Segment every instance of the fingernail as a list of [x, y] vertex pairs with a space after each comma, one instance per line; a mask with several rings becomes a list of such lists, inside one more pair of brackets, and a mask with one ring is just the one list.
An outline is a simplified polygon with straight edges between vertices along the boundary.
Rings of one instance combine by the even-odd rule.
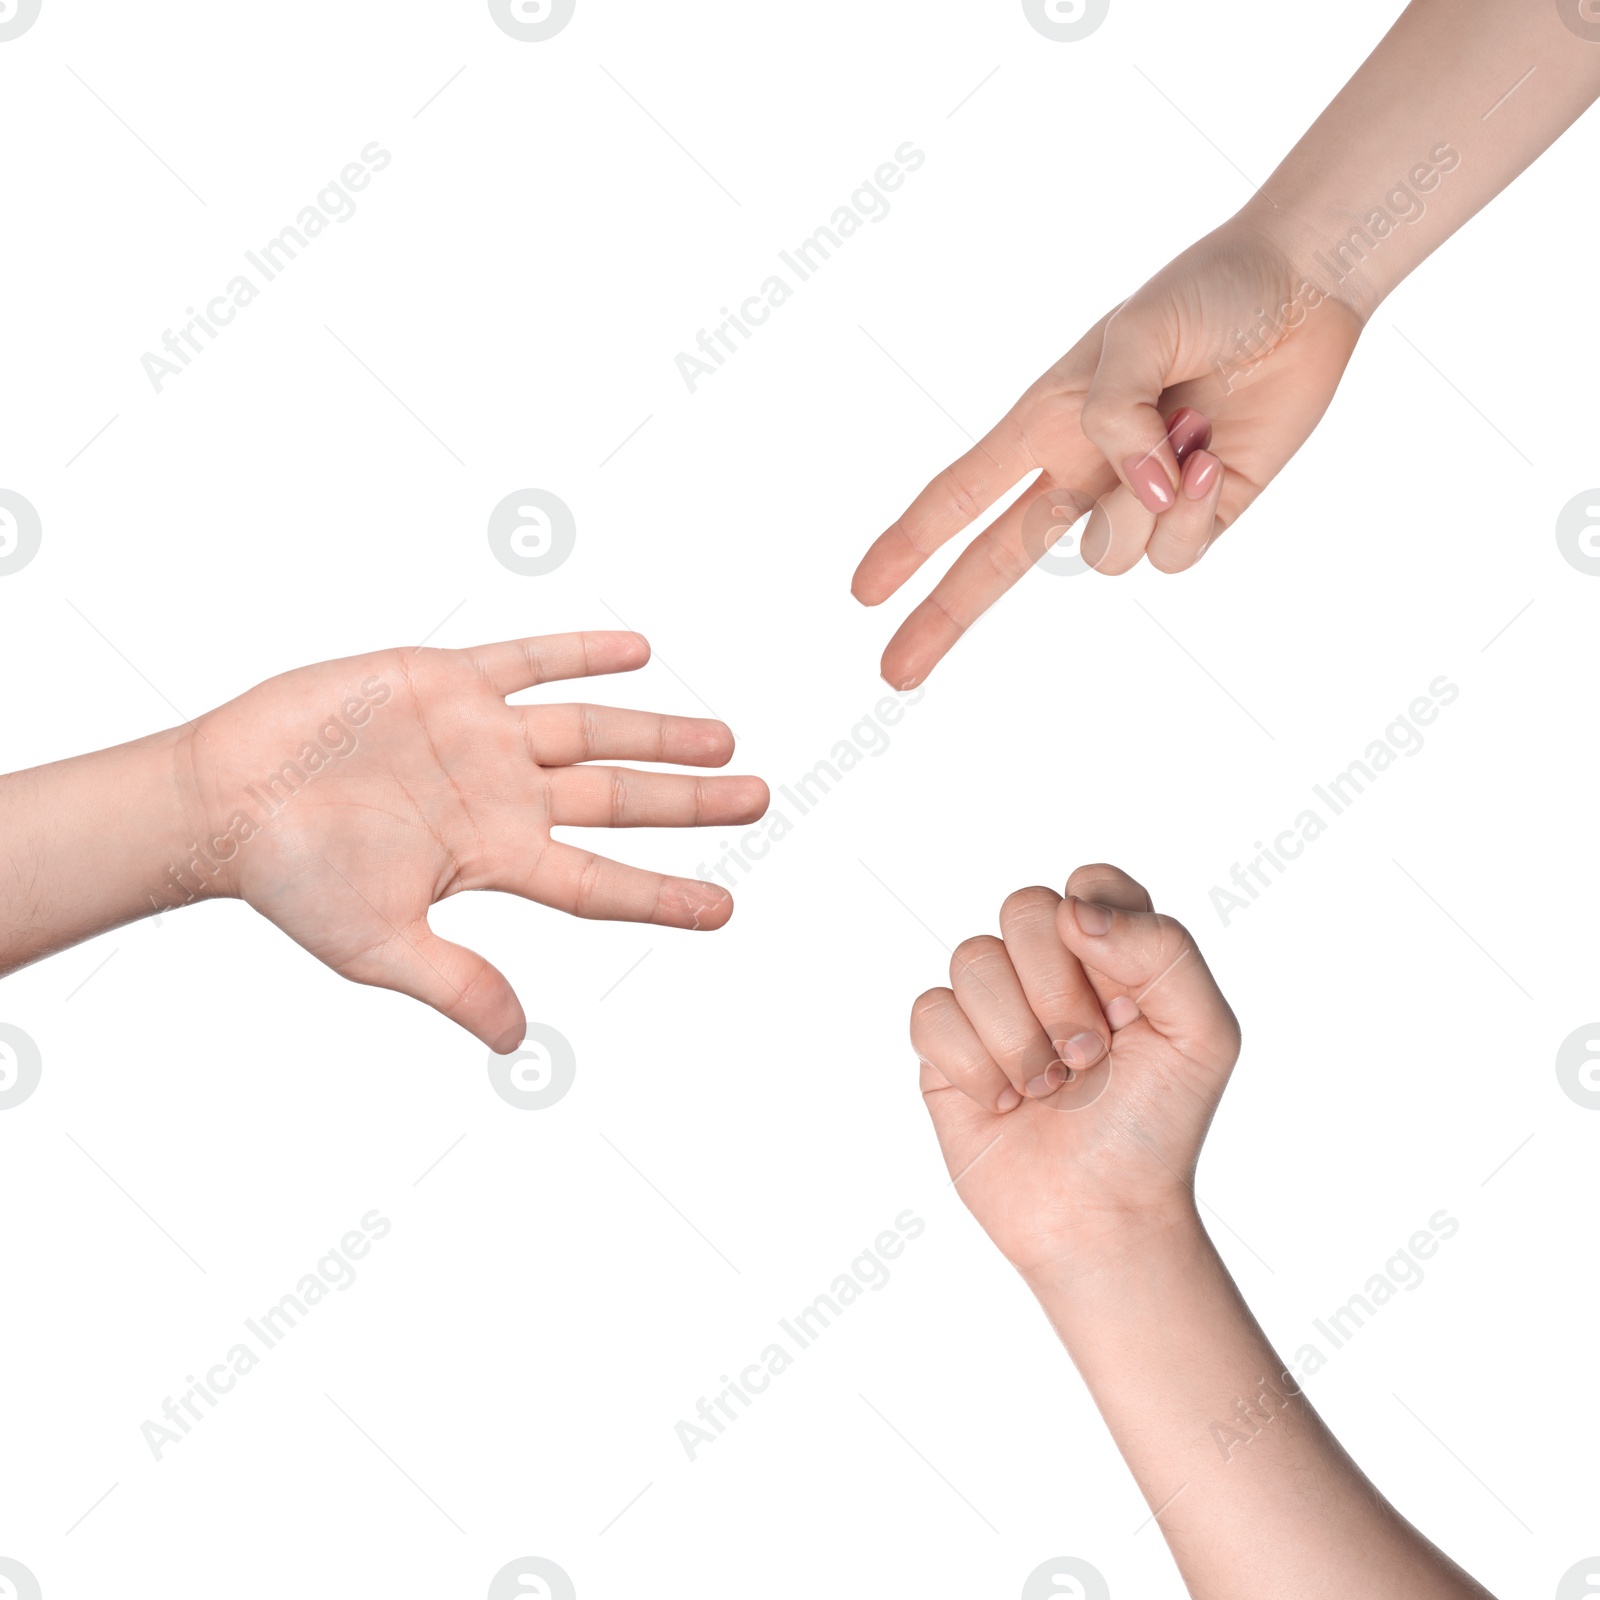
[[1106, 1006], [1105, 1012], [1108, 1023], [1114, 1029], [1125, 1027], [1141, 1015], [1140, 1008], [1131, 997], [1123, 996], [1112, 999]]
[[1030, 1081], [1026, 1086], [1028, 1095], [1034, 1098], [1043, 1098], [1057, 1090], [1065, 1079], [1065, 1070], [1057, 1063], [1053, 1063], [1043, 1074]]
[[1110, 911], [1101, 905], [1074, 898], [1074, 912], [1079, 927], [1085, 934], [1099, 936], [1108, 933], [1112, 925], [1112, 916]]
[[1012, 1111], [1022, 1102], [1022, 1095], [1012, 1086], [1008, 1085], [998, 1098], [996, 1104], [997, 1111], [1002, 1114]]
[[1190, 458], [1182, 474], [1183, 489], [1186, 497], [1194, 501], [1203, 500], [1209, 495], [1221, 468], [1221, 462], [1217, 457], [1205, 451], [1201, 451]]
[[1104, 1044], [1100, 1036], [1093, 1032], [1084, 1030], [1063, 1041], [1053, 1041], [1054, 1047], [1062, 1060], [1074, 1068], [1087, 1068], [1099, 1059], [1104, 1050]]
[[1128, 457], [1123, 464], [1124, 477], [1145, 509], [1156, 514], [1166, 511], [1175, 504], [1175, 497], [1166, 471], [1160, 460], [1151, 455]]
[[1211, 425], [1204, 415], [1192, 407], [1183, 407], [1167, 421], [1168, 437], [1180, 466], [1190, 453], [1198, 449], [1204, 449], [1209, 445], [1211, 434]]

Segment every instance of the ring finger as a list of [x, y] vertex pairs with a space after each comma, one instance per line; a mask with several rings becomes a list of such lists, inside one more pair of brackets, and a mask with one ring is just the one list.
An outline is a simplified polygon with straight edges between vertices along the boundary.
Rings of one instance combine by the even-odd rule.
[[1175, 506], [1159, 517], [1145, 552], [1152, 566], [1166, 573], [1178, 572], [1196, 564], [1211, 540], [1226, 473], [1219, 457], [1204, 449], [1190, 453], [1182, 469], [1180, 489]]

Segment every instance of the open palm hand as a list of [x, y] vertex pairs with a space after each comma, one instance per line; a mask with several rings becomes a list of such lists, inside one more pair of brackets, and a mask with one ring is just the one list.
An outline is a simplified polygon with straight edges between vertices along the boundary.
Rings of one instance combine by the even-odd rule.
[[398, 649], [302, 668], [270, 680], [198, 720], [188, 739], [187, 761], [200, 854], [213, 869], [213, 892], [240, 896], [332, 969], [353, 981], [395, 989], [432, 1006], [499, 1051], [516, 1048], [526, 1023], [508, 980], [480, 956], [433, 933], [426, 916], [433, 903], [469, 889], [511, 892], [578, 916], [712, 930], [731, 916], [732, 897], [715, 885], [634, 869], [552, 837], [554, 827], [702, 826], [750, 823], [768, 807], [768, 789], [758, 778], [649, 772], [597, 763], [632, 760], [715, 767], [731, 758], [734, 739], [722, 723], [580, 704], [508, 706], [504, 697], [544, 682], [637, 669], [649, 658], [648, 644], [635, 633], [598, 632], [528, 639], [464, 650]]

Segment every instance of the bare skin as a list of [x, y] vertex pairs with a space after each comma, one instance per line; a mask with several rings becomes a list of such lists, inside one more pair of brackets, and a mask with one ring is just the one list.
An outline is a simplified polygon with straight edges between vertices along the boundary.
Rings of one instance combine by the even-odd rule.
[[1200, 1222], [1192, 1185], [1200, 1148], [1240, 1048], [1239, 1026], [1186, 929], [1154, 911], [1146, 891], [1116, 867], [1080, 867], [1061, 896], [1046, 888], [1023, 889], [1004, 902], [1000, 938], [977, 937], [955, 951], [951, 987], [931, 990], [915, 1002], [910, 1033], [921, 1062], [921, 1088], [953, 1183], [976, 1219], [1033, 1290], [1090, 1390], [1197, 1600], [1339, 1600], [1354, 1593], [1434, 1600], [1485, 1600], [1487, 1592], [1414, 1529], [1363, 1475], [1318, 1416], [1249, 1311]]
[[[1031, 472], [1040, 476], [1009, 509], [979, 533], [895, 633], [882, 658], [882, 676], [898, 690], [919, 685], [970, 626], [1082, 517], [1089, 516], [1079, 551], [1094, 571], [1116, 576], [1146, 558], [1162, 572], [1184, 571], [1250, 507], [1317, 427], [1371, 314], [1397, 284], [1532, 162], [1600, 95], [1600, 43], [1573, 31], [1558, 4], [1502, 0], [1414, 0], [1386, 37], [1252, 200], [1096, 323], [974, 448], [940, 472], [865, 553], [851, 586], [857, 600], [874, 607], [897, 592], [932, 553], [969, 527]], [[1185, 406], [1200, 412], [1213, 426], [1209, 450], [1183, 461], [1167, 427]]]
[[732, 757], [733, 736], [721, 722], [580, 704], [508, 705], [504, 697], [543, 683], [640, 668], [650, 647], [636, 633], [600, 632], [521, 640], [464, 650], [396, 649], [298, 669], [270, 680], [192, 723], [120, 747], [0, 778], [0, 974], [107, 929], [202, 898], [241, 898], [343, 977], [417, 997], [501, 1052], [520, 1044], [526, 1019], [508, 980], [478, 954], [435, 936], [426, 918], [432, 904], [468, 889], [502, 890], [578, 916], [711, 930], [729, 920], [733, 898], [719, 886], [628, 867], [552, 837], [554, 827], [725, 826], [757, 820], [769, 802], [759, 778], [650, 772], [609, 764], [632, 760], [719, 768]]

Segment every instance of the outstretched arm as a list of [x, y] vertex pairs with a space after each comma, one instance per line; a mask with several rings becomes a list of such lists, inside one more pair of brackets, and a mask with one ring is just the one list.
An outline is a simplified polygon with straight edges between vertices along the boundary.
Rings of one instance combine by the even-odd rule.
[[1363, 1593], [1445, 1600], [1484, 1600], [1488, 1592], [1418, 1532], [1372, 1485], [1317, 1414], [1253, 1317], [1191, 1205], [1125, 1230], [1117, 1247], [1075, 1270], [1031, 1276], [1028, 1280], [1078, 1369], [1143, 1493], [1195, 1600], [1277, 1600]]
[[[1079, 553], [1083, 569], [1116, 576], [1146, 559], [1164, 573], [1185, 570], [1248, 509], [1320, 422], [1373, 309], [1407, 274], [1513, 179], [1600, 94], [1600, 8], [1591, 0], [1413, 0], [1396, 25], [1252, 200], [1232, 218], [1192, 245], [1087, 331], [974, 448], [941, 471], [869, 549], [853, 576], [853, 594], [865, 605], [879, 605], [902, 587], [931, 555], [1035, 470], [1037, 482], [978, 535], [895, 633], [881, 659], [884, 679], [901, 690], [920, 684], [972, 624], [1086, 516]], [[1181, 442], [1196, 413], [1214, 430], [1186, 463]]]
[[725, 826], [759, 819], [769, 799], [759, 778], [650, 772], [608, 764], [628, 760], [719, 768], [732, 757], [733, 737], [723, 723], [584, 704], [507, 705], [506, 697], [543, 683], [638, 669], [650, 654], [639, 634], [595, 632], [519, 640], [463, 650], [395, 649], [289, 671], [187, 725], [115, 748], [0, 778], [0, 974], [120, 924], [209, 897], [242, 898], [345, 978], [406, 993], [434, 1007], [498, 1051], [516, 1048], [526, 1020], [506, 978], [479, 955], [436, 936], [426, 920], [433, 903], [465, 890], [493, 888], [580, 916], [714, 930], [730, 918], [733, 900], [721, 887], [629, 867], [552, 837], [554, 827]]
[[1404, 278], [1533, 162], [1600, 96], [1600, 9], [1589, 0], [1415, 0], [1240, 214], [1278, 237], [1311, 278], [1325, 280], [1364, 320]]
[[949, 986], [919, 998], [911, 1022], [925, 1100], [956, 1188], [981, 1225], [1035, 1292], [1089, 1388], [1197, 1600], [1337, 1600], [1356, 1594], [1439, 1600], [1485, 1600], [1486, 1592], [1411, 1526], [1363, 1475], [1318, 1416], [1250, 1313], [1200, 1222], [1191, 1187], [1200, 1146], [1239, 1050], [1238, 1024], [1186, 930], [1153, 911], [1147, 892], [1117, 868], [1090, 865], [1074, 873], [1065, 899], [1042, 887], [1019, 891], [1001, 908], [1001, 938], [977, 937], [956, 949]]

